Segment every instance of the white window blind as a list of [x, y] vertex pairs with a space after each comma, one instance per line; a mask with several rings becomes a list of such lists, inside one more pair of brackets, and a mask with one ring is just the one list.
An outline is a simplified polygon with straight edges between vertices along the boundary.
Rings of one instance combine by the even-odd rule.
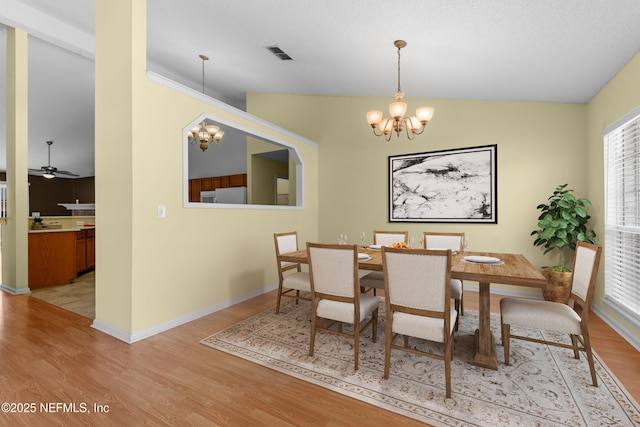
[[604, 136], [605, 158], [605, 249], [604, 263], [605, 271], [605, 301], [621, 314], [637, 325], [640, 324], [640, 108], [607, 129]]
[[0, 218], [6, 218], [7, 216], [7, 185], [5, 181], [1, 181], [0, 184]]

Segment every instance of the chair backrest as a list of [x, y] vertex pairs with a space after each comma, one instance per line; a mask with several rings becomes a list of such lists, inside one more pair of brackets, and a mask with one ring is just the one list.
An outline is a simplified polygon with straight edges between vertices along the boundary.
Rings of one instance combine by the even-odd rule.
[[309, 268], [312, 294], [317, 293], [343, 297], [352, 298], [359, 292], [358, 270], [357, 249], [357, 245], [343, 245], [323, 244], [307, 242], [307, 248], [309, 260]]
[[589, 310], [590, 308], [594, 293], [600, 261], [602, 247], [584, 242], [578, 242], [575, 253], [572, 280], [572, 298], [583, 306], [583, 310]]
[[407, 242], [408, 236], [408, 231], [374, 231], [374, 244], [379, 245], [389, 245], [393, 243], [400, 242]]
[[434, 312], [442, 314], [431, 317], [448, 317], [443, 315], [449, 312], [450, 306], [450, 282], [451, 250], [399, 249], [382, 247], [385, 294], [391, 305], [395, 305]]
[[[294, 232], [276, 233], [275, 232], [274, 237], [276, 256], [285, 253], [294, 252], [298, 250], [297, 231], [292, 231]], [[279, 267], [283, 268], [288, 266], [297, 265], [296, 263], [288, 262], [279, 262]]]
[[453, 251], [461, 252], [463, 248], [463, 241], [466, 233], [423, 232], [424, 240], [424, 247], [427, 249], [450, 249]]

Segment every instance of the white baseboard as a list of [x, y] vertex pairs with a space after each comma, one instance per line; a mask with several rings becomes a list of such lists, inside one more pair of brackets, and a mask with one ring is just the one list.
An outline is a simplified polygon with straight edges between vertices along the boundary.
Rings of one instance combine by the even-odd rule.
[[30, 288], [15, 289], [6, 285], [2, 284], [1, 286], [0, 284], [0, 290], [1, 290], [13, 295], [17, 295], [31, 293], [31, 292]]
[[635, 335], [631, 334], [627, 328], [612, 317], [599, 307], [597, 305], [593, 305], [592, 309], [594, 313], [595, 313], [617, 333], [633, 346], [636, 350], [640, 351], [640, 341]]
[[131, 344], [149, 337], [166, 331], [181, 325], [232, 306], [260, 295], [273, 291], [279, 285], [275, 284], [267, 287], [221, 303], [204, 309], [158, 325], [143, 331], [132, 334], [98, 320], [93, 320], [92, 327], [100, 331], [127, 343]]

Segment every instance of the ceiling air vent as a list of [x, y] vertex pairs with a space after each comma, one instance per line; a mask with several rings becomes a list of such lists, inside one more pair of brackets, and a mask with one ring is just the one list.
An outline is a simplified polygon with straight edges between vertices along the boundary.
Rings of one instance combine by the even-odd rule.
[[277, 46], [267, 46], [266, 48], [274, 54], [275, 56], [284, 61], [287, 60], [292, 60], [292, 58], [285, 52]]

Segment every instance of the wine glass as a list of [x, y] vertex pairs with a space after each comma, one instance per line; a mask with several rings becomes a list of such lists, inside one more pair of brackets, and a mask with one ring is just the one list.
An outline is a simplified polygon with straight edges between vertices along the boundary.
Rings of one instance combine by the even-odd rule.
[[366, 235], [365, 232], [361, 232], [360, 237], [360, 239], [362, 247], [365, 247], [365, 239]]
[[409, 244], [410, 248], [414, 248], [414, 237], [410, 237], [410, 239]]
[[424, 248], [424, 235], [422, 234], [419, 239], [420, 243], [420, 248]]
[[462, 248], [463, 252], [466, 252], [466, 250], [468, 243], [468, 238], [465, 234], [462, 239]]

